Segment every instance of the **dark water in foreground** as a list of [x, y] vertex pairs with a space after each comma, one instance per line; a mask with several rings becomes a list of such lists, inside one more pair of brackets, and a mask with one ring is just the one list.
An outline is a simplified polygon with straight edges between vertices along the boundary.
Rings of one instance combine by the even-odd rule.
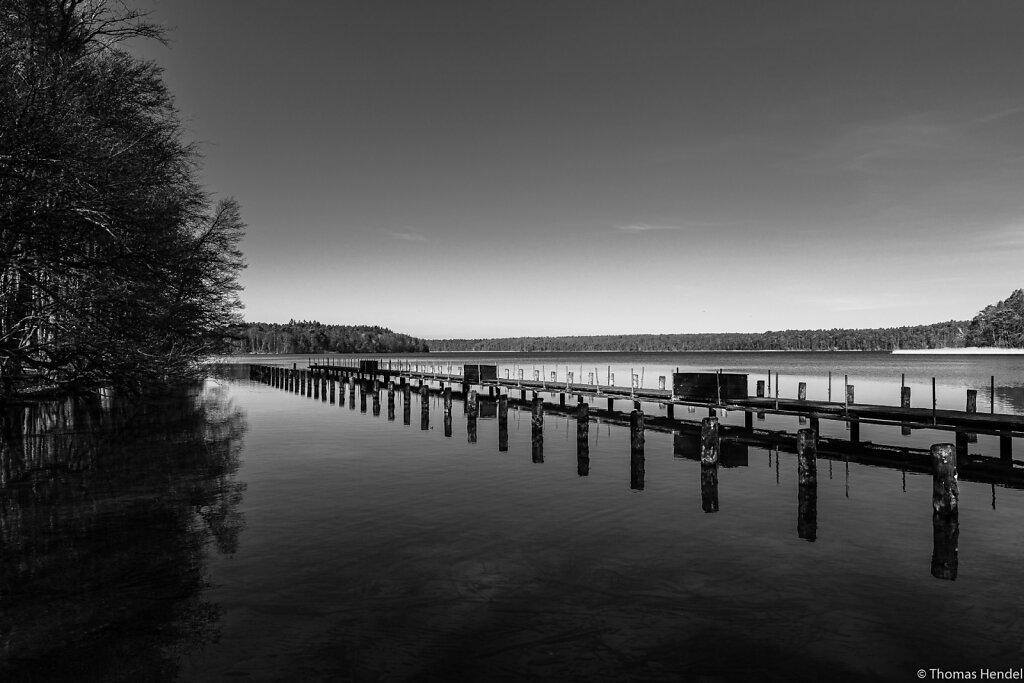
[[347, 403], [342, 407], [240, 380], [220, 381], [154, 406], [126, 404], [56, 409], [7, 424], [0, 483], [0, 679], [19, 680], [918, 680], [918, 670], [973, 671], [1024, 667], [1024, 595], [1016, 588], [1024, 557], [1024, 492], [962, 481], [956, 581], [935, 579], [931, 571], [936, 539], [931, 518], [931, 477], [837, 461], [819, 460], [815, 541], [799, 535], [796, 457], [750, 446], [745, 458], [718, 470], [718, 512], [704, 513], [700, 463], [675, 450], [673, 434], [648, 431], [643, 462], [631, 461], [628, 429], [591, 422], [587, 466], [577, 458], [576, 421], [548, 414], [541, 462], [532, 453], [529, 414], [510, 409], [508, 452], [499, 452], [497, 420], [480, 418], [473, 443], [461, 403], [455, 401], [451, 437], [445, 437], [442, 405], [431, 396], [428, 429], [421, 430], [417, 396], [411, 425], [404, 425], [400, 393], [394, 421]]

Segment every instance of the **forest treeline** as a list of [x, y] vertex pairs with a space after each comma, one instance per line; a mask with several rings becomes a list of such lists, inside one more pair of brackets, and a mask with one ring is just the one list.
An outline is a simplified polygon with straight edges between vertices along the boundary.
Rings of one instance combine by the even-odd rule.
[[109, 386], [133, 391], [200, 374], [202, 358], [224, 349], [230, 326], [240, 321], [237, 274], [245, 266], [239, 245], [244, 229], [238, 204], [229, 199], [214, 203], [200, 185], [196, 149], [182, 138], [183, 127], [158, 65], [134, 57], [123, 45], [133, 39], [162, 39], [162, 30], [118, 0], [0, 0], [0, 401], [37, 390], [89, 393]]
[[406, 353], [427, 352], [429, 348], [424, 340], [377, 326], [330, 325], [314, 321], [291, 321], [286, 324], [264, 323], [251, 323], [240, 326], [235, 330], [234, 350], [238, 353], [271, 353], [275, 354], [296, 353], [326, 353], [330, 352], [374, 354], [379, 353]]
[[950, 321], [938, 324], [892, 328], [769, 331], [758, 333], [629, 334], [483, 339], [457, 339], [431, 340], [427, 342], [432, 351], [517, 351], [528, 352], [551, 351], [577, 352], [590, 351], [670, 351], [674, 352], [699, 351], [859, 350], [872, 351], [886, 351], [894, 349], [919, 349], [964, 346], [964, 331], [968, 324], [964, 321]]

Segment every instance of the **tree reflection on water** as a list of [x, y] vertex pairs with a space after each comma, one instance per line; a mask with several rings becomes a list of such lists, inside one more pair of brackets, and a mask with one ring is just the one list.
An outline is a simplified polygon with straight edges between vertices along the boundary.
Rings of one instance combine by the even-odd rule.
[[178, 655], [217, 636], [220, 608], [204, 599], [207, 548], [230, 554], [236, 551], [244, 522], [238, 508], [246, 484], [235, 481], [246, 423], [244, 415], [227, 400], [223, 388], [211, 382], [172, 390], [156, 398], [116, 396], [90, 401], [79, 399], [9, 409], [0, 419], [0, 676], [6, 680], [164, 680], [176, 677]]

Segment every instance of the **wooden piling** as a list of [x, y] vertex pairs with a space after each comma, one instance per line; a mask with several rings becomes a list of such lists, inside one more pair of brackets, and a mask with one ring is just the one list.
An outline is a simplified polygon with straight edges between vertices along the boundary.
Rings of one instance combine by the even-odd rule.
[[379, 417], [381, 412], [381, 404], [379, 387], [376, 381], [374, 380], [372, 390], [372, 415], [375, 417]]
[[532, 458], [534, 463], [543, 463], [543, 423], [544, 419], [543, 404], [543, 400], [539, 397], [535, 397], [532, 402], [532, 414], [531, 418], [532, 436]]
[[719, 432], [719, 422], [717, 417], [707, 417], [702, 420], [701, 431], [701, 463], [707, 465], [716, 465], [719, 460], [720, 443]]
[[590, 463], [589, 452], [589, 406], [585, 403], [580, 403], [577, 407], [577, 470], [578, 476], [588, 476]]
[[319, 399], [320, 389], [319, 373], [315, 373], [313, 377], [313, 399]]
[[332, 405], [336, 403], [336, 382], [332, 378], [329, 382], [329, 403]]
[[424, 384], [420, 387], [421, 403], [421, 430], [429, 430], [429, 389], [428, 385]]
[[798, 478], [798, 485], [817, 485], [816, 468], [817, 442], [817, 433], [812, 429], [800, 429], [797, 434]]
[[934, 515], [946, 517], [955, 517], [958, 513], [958, 500], [959, 496], [957, 476], [956, 454], [954, 444], [943, 443], [932, 445], [931, 450], [933, 473], [933, 495], [932, 506]]
[[498, 398], [498, 426], [499, 452], [508, 452], [508, 399], [507, 395], [500, 395]]
[[666, 403], [666, 417], [670, 420], [674, 420], [674, 411], [675, 405], [671, 403]]
[[367, 380], [364, 379], [360, 381], [359, 393], [360, 395], [360, 413], [367, 413], [367, 404], [368, 384]]
[[756, 384], [756, 398], [765, 398], [765, 380], [758, 380]]
[[407, 426], [411, 424], [411, 385], [407, 383], [402, 384], [403, 402], [403, 424]]
[[798, 395], [797, 397], [799, 401], [806, 401], [806, 390], [807, 386], [806, 382], [798, 382]]
[[395, 385], [394, 381], [389, 380], [387, 386], [387, 417], [388, 421], [395, 421]]
[[326, 402], [328, 398], [328, 381], [326, 373], [322, 373], [320, 385], [321, 385], [321, 398], [322, 402]]
[[613, 398], [609, 397], [607, 400], [607, 408], [608, 412], [613, 412], [613, 408], [614, 404]]
[[[967, 389], [966, 406], [966, 412], [969, 414], [977, 414], [977, 390], [973, 389]], [[973, 432], [967, 432], [966, 436], [968, 443], [977, 443], [977, 434]]]

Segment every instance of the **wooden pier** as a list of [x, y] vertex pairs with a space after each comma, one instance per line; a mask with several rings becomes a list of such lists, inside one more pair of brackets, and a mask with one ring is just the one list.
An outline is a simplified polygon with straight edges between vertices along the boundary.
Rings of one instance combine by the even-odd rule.
[[384, 363], [374, 360], [349, 363], [310, 363], [307, 369], [255, 366], [270, 374], [271, 382], [326, 400], [329, 390], [333, 402], [333, 381], [366, 380], [386, 384], [394, 382], [403, 390], [414, 383], [432, 393], [447, 389], [466, 399], [476, 390], [484, 397], [507, 396], [525, 403], [544, 394], [556, 396], [558, 408], [573, 407], [589, 399], [607, 408], [594, 414], [626, 414], [652, 403], [665, 407], [667, 424], [685, 421], [676, 419], [676, 408], [701, 409], [711, 416], [723, 411], [741, 411], [745, 418], [744, 429], [754, 433], [754, 417], [767, 415], [796, 416], [820, 434], [819, 420], [841, 421], [849, 424], [849, 442], [860, 444], [860, 425], [865, 424], [900, 426], [906, 435], [911, 428], [954, 432], [957, 457], [966, 457], [969, 443], [979, 434], [999, 436], [999, 458], [1012, 462], [1012, 439], [1024, 436], [1024, 416], [976, 412], [976, 391], [968, 390], [963, 411], [933, 408], [911, 408], [905, 386], [900, 395], [901, 405], [876, 405], [855, 403], [853, 385], [846, 385], [843, 402], [806, 399], [806, 383], [800, 382], [797, 397], [780, 397], [777, 384], [775, 397], [764, 395], [765, 381], [757, 381], [757, 396], [747, 396], [747, 376], [723, 373], [673, 373], [671, 389], [667, 385], [666, 378], [659, 378], [659, 389], [637, 387], [637, 376], [633, 374], [633, 386], [606, 385], [588, 383], [546, 381], [535, 371], [535, 379], [499, 377], [495, 365], [466, 364], [462, 374], [419, 368], [409, 363]]

